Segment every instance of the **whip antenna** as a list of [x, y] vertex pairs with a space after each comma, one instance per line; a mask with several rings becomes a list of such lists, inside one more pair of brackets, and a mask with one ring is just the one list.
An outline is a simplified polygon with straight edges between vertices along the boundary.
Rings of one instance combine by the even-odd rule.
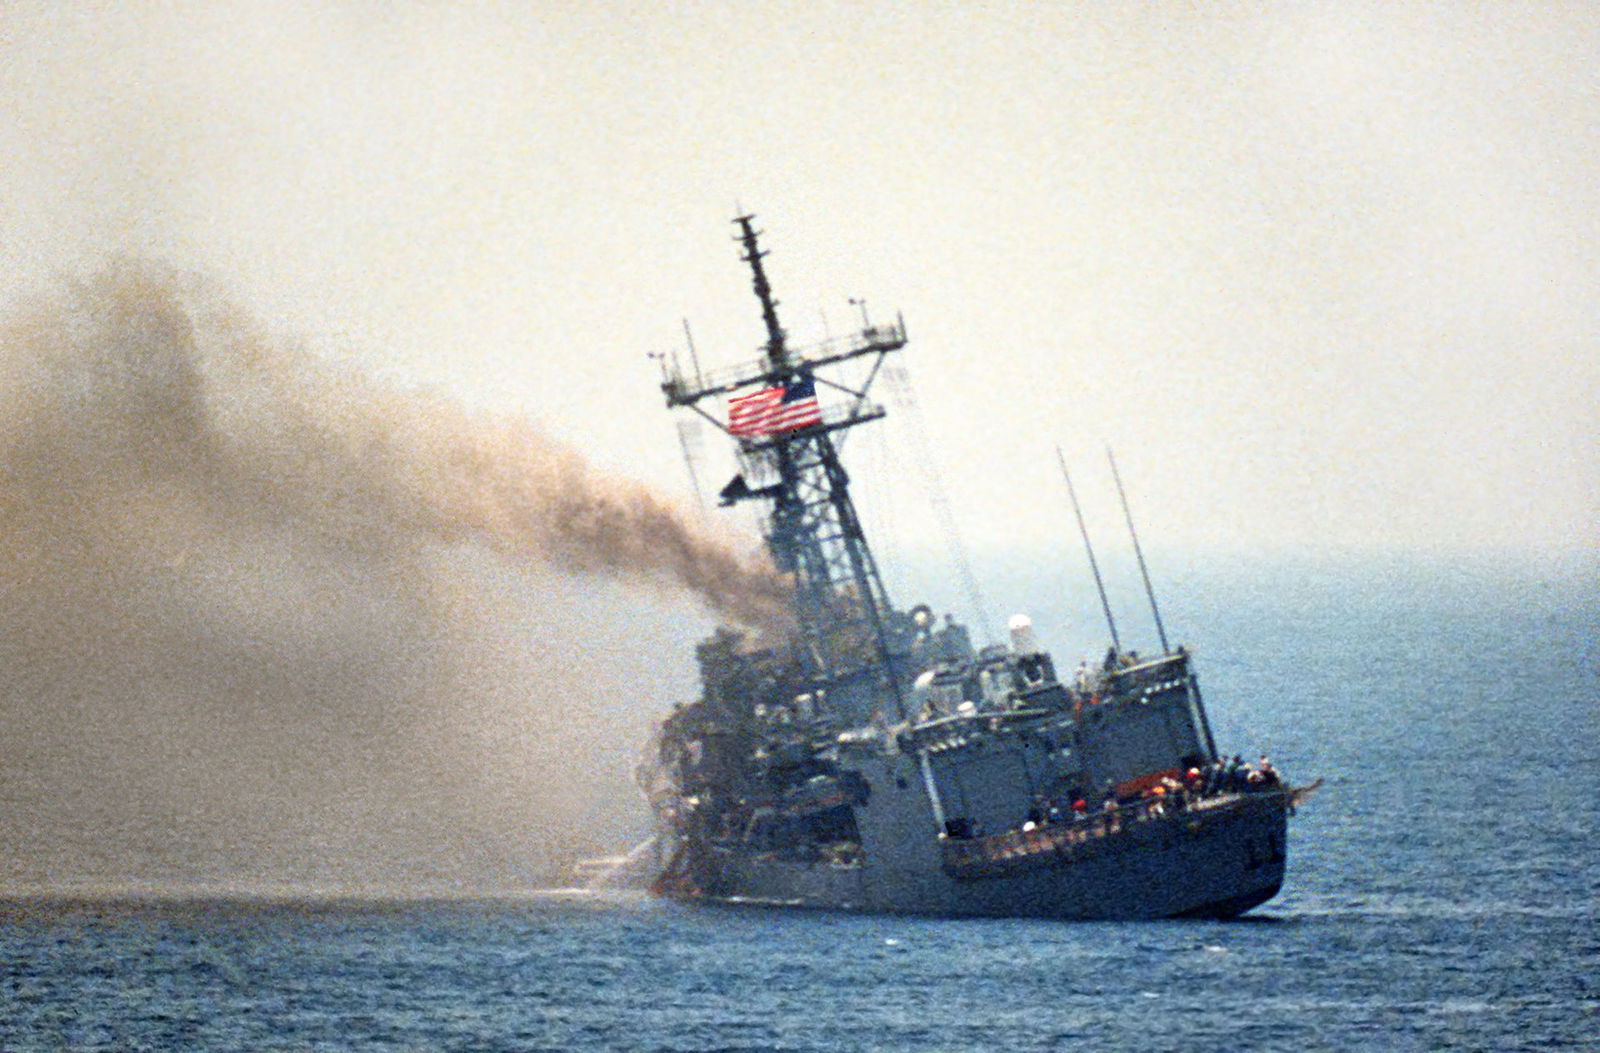
[[1074, 487], [1061, 450], [1058, 444], [1056, 451], [1068, 492], [1088, 558], [1115, 650], [1121, 652], [1120, 642], [1101, 576]]
[[1111, 448], [1107, 446], [1108, 458], [1135, 551], [1138, 563], [1164, 655], [1170, 651], [1156, 599], [1124, 489]]

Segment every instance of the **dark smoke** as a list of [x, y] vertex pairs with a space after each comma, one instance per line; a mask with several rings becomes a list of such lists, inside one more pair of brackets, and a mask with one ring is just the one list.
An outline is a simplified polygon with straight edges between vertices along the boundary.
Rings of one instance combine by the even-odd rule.
[[383, 387], [275, 341], [203, 284], [146, 263], [123, 262], [87, 282], [13, 311], [0, 333], [0, 851], [14, 885], [112, 884], [377, 889], [510, 887], [543, 878], [570, 855], [617, 846], [633, 813], [619, 801], [649, 711], [689, 685], [660, 669], [681, 661], [685, 634], [667, 608], [689, 597], [726, 619], [758, 628], [780, 627], [784, 583], [736, 542], [714, 536], [641, 484], [606, 478], [524, 421], [475, 415], [443, 397]]

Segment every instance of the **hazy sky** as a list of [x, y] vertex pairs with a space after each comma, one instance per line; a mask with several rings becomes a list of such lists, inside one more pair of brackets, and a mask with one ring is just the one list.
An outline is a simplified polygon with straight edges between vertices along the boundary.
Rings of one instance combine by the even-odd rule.
[[785, 324], [798, 342], [846, 327], [858, 296], [882, 317], [903, 310], [914, 338], [905, 359], [964, 530], [975, 547], [1058, 537], [1063, 499], [1052, 446], [1062, 444], [1092, 493], [1105, 485], [1101, 447], [1114, 444], [1154, 538], [1227, 544], [1592, 547], [1597, 541], [1600, 290], [1600, 11], [1586, 3], [1359, 4], [761, 3], [722, 4], [334, 3], [7, 4], [0, 35], [5, 285], [26, 288], [121, 251], [153, 256], [219, 280], [271, 324], [342, 361], [532, 416], [606, 465], [688, 493], [678, 443], [645, 352], [680, 346], [685, 315], [709, 364], [752, 357], [761, 325], [730, 235], [735, 203], [760, 214]]

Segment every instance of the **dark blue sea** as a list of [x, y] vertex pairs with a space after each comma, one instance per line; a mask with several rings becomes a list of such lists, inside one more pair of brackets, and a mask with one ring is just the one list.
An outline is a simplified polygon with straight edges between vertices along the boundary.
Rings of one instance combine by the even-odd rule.
[[535, 894], [499, 900], [400, 902], [13, 902], [0, 906], [0, 1050], [1185, 1050], [1600, 1050], [1600, 803], [1600, 577], [1592, 560], [1528, 562], [1437, 560], [1249, 564], [1176, 577], [1166, 588], [1169, 628], [1195, 648], [1219, 746], [1249, 756], [1266, 750], [1293, 781], [1327, 780], [1291, 825], [1289, 878], [1282, 895], [1239, 921], [1116, 924], [934, 919], [685, 908], [630, 895]]

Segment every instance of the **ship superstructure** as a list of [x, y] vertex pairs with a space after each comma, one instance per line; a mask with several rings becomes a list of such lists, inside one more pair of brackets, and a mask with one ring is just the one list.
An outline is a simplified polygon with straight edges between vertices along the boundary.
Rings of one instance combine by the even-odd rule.
[[720, 491], [723, 504], [762, 501], [770, 558], [793, 584], [792, 625], [760, 639], [723, 627], [697, 647], [703, 693], [663, 720], [641, 775], [657, 821], [660, 865], [653, 888], [671, 897], [903, 912], [1115, 918], [1237, 914], [1275, 895], [1283, 880], [1286, 818], [1296, 796], [1268, 767], [1249, 771], [1218, 756], [1189, 657], [1182, 647], [1145, 660], [1114, 648], [1064, 681], [1025, 617], [1012, 619], [1009, 644], [974, 648], [967, 630], [948, 615], [941, 624], [925, 604], [902, 611], [889, 598], [855, 509], [837, 441], [842, 432], [886, 415], [868, 396], [884, 360], [907, 344], [904, 321], [872, 326], [813, 347], [792, 349], [779, 319], [752, 215], [735, 219], [768, 337], [758, 361], [710, 375], [666, 364], [662, 387], [669, 407], [696, 410], [736, 442], [740, 472]]

